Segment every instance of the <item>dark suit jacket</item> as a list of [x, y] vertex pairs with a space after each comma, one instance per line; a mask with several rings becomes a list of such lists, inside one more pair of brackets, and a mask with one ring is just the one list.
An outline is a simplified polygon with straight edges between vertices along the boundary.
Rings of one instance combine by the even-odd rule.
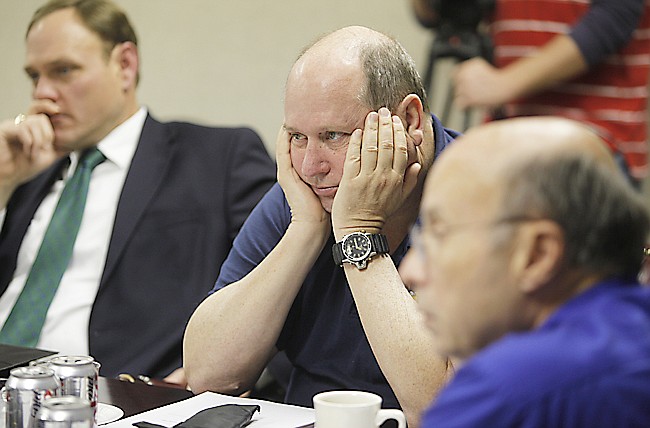
[[[184, 123], [160, 123], [148, 116], [119, 200], [105, 267], [90, 318], [89, 335], [90, 354], [102, 364], [101, 375], [111, 377], [123, 372], [162, 377], [181, 365], [183, 332], [190, 315], [212, 287], [236, 234], [251, 210], [275, 180], [275, 166], [257, 135], [251, 129], [211, 128]], [[35, 212], [62, 167], [57, 164], [16, 190], [9, 203], [0, 239], [0, 294], [4, 292], [12, 278], [20, 245]]]

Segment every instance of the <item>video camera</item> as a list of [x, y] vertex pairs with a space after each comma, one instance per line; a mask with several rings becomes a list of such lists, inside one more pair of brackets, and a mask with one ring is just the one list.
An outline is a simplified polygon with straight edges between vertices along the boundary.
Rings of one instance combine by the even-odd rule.
[[439, 23], [435, 26], [447, 26], [460, 31], [475, 31], [481, 21], [494, 7], [495, 0], [429, 0], [429, 6], [431, 10], [436, 12], [439, 17]]
[[[464, 61], [474, 57], [482, 57], [491, 62], [492, 48], [491, 41], [485, 30], [479, 27], [480, 23], [494, 8], [495, 0], [428, 0], [430, 9], [437, 16], [437, 20], [429, 25], [435, 31], [435, 36], [429, 52], [429, 59], [424, 77], [425, 91], [430, 94], [434, 75], [434, 70], [437, 60], [441, 58], [451, 58], [457, 61]], [[453, 94], [453, 88], [448, 86], [444, 104], [440, 112], [440, 117], [445, 123], [449, 118], [452, 106]], [[464, 112], [464, 118], [463, 129], [468, 129], [470, 120], [469, 112]]]

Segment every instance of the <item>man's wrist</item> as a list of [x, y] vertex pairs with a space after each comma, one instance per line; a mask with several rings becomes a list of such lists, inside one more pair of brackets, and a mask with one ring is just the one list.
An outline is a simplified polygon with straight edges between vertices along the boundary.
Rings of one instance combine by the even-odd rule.
[[386, 236], [381, 234], [372, 234], [361, 232], [353, 232], [343, 237], [343, 239], [334, 243], [332, 247], [332, 255], [335, 264], [342, 267], [345, 263], [355, 265], [357, 269], [364, 270], [368, 264], [375, 256], [389, 253], [389, 246]]
[[294, 239], [300, 240], [303, 239], [324, 245], [328, 239], [330, 234], [331, 226], [330, 222], [325, 222], [321, 223], [317, 222], [301, 222], [291, 221], [289, 224], [285, 235], [289, 234]]
[[372, 234], [379, 234], [382, 232], [382, 228], [377, 226], [368, 225], [366, 226], [356, 226], [342, 227], [334, 228], [333, 230], [335, 241], [336, 243], [343, 239], [343, 237], [352, 233], [358, 232]]

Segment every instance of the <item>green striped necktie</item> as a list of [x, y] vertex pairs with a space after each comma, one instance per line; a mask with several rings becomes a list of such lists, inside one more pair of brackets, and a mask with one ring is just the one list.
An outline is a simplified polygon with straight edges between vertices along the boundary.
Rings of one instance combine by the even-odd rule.
[[37, 255], [23, 289], [6, 322], [0, 331], [0, 343], [34, 347], [38, 342], [48, 309], [71, 258], [72, 252], [83, 214], [92, 170], [107, 158], [94, 146], [82, 154], [73, 176], [67, 181], [48, 227]]

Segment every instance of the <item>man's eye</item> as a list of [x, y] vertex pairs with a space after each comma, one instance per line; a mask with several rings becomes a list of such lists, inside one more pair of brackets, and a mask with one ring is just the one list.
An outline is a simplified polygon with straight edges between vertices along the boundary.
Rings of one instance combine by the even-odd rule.
[[350, 134], [345, 132], [327, 131], [321, 137], [326, 144], [332, 149], [338, 149], [346, 146], [348, 142]]
[[71, 70], [71, 68], [66, 66], [62, 66], [55, 69], [55, 74], [62, 75], [68, 75]]
[[304, 135], [296, 133], [291, 133], [289, 136], [291, 144], [298, 147], [302, 147], [306, 146], [307, 143], [307, 139]]
[[346, 135], [345, 133], [332, 131], [327, 131], [324, 136], [326, 140], [334, 140], [334, 141], [338, 140], [342, 138]]

